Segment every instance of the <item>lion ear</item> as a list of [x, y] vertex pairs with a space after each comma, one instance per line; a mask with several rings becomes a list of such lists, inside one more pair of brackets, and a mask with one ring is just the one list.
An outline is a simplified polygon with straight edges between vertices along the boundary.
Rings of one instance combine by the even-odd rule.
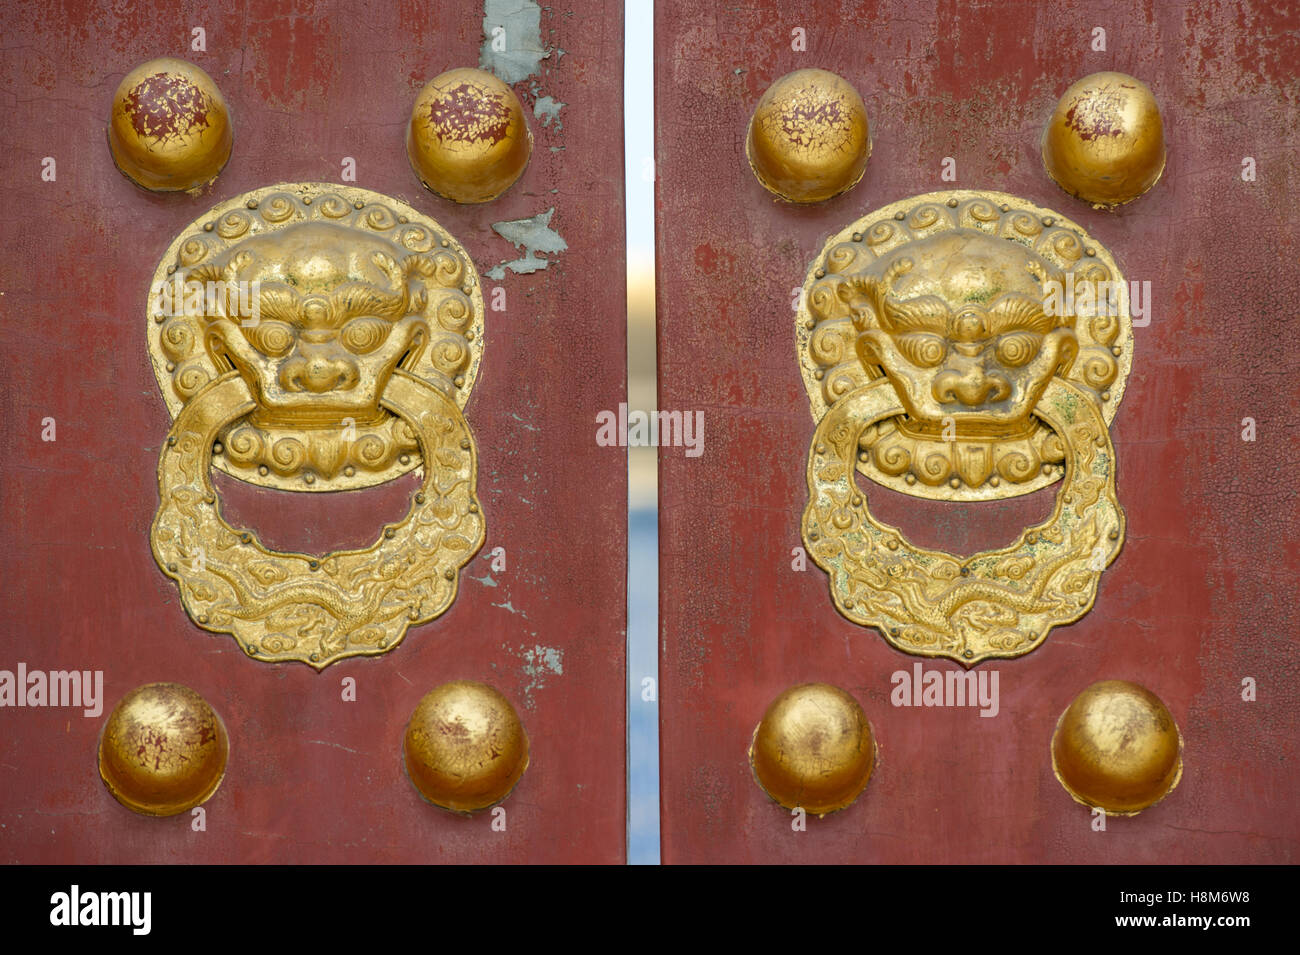
[[239, 271], [251, 263], [253, 259], [252, 254], [246, 250], [242, 250], [229, 258], [223, 265], [218, 262], [209, 262], [196, 266], [187, 273], [187, 280], [194, 280], [202, 282], [217, 281], [232, 283], [236, 281]]
[[837, 295], [850, 311], [855, 326], [861, 328], [867, 324], [876, 325], [879, 319], [879, 308], [882, 297], [882, 293], [877, 279], [860, 275], [855, 275], [839, 285], [836, 291]]
[[376, 250], [371, 255], [371, 259], [384, 273], [390, 282], [393, 289], [400, 289], [406, 284], [406, 272], [392, 256], [382, 250]]
[[[202, 264], [188, 271], [185, 276], [185, 283], [195, 283], [205, 287], [203, 314], [211, 321], [238, 315], [240, 294], [236, 285], [239, 270], [252, 259], [246, 251], [234, 256], [224, 265], [212, 262]], [[212, 291], [214, 287], [220, 291], [214, 296]]]
[[214, 265], [215, 271], [215, 278], [230, 283], [235, 282], [240, 271], [253, 264], [255, 257], [253, 253], [246, 249], [241, 249], [229, 258], [224, 266], [218, 267]]
[[214, 263], [209, 262], [195, 267], [187, 272], [185, 276], [185, 281], [196, 281], [202, 283], [221, 281], [225, 278], [226, 269]]
[[906, 256], [901, 256], [886, 268], [881, 280], [883, 290], [887, 293], [889, 289], [899, 277], [911, 271], [914, 267], [914, 260]]
[[428, 255], [421, 253], [412, 253], [403, 259], [402, 268], [407, 278], [413, 275], [427, 277], [433, 274], [435, 267], [434, 263]]
[[855, 326], [861, 329], [870, 324], [877, 327], [884, 321], [890, 318], [897, 308], [889, 299], [891, 288], [896, 279], [914, 269], [914, 260], [906, 256], [900, 256], [886, 267], [879, 277], [861, 274], [852, 276], [838, 290], [839, 296], [851, 310]]
[[1069, 377], [1079, 353], [1078, 339], [1072, 334], [1066, 334], [1062, 331], [1060, 341], [1060, 350], [1057, 368], [1055, 373], [1061, 377]]

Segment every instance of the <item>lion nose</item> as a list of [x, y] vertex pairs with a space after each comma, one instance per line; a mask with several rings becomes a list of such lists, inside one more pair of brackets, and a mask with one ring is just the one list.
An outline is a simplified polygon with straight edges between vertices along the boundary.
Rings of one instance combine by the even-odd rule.
[[992, 401], [998, 401], [1009, 397], [1011, 392], [1010, 383], [1001, 374], [987, 373], [980, 367], [971, 364], [962, 372], [946, 370], [935, 377], [932, 387], [934, 398], [943, 404], [957, 401], [968, 407], [976, 407]]
[[353, 360], [312, 351], [290, 358], [281, 366], [279, 377], [281, 386], [288, 392], [298, 392], [305, 391], [317, 394], [333, 391], [344, 391], [352, 389], [357, 384], [359, 376], [356, 364]]

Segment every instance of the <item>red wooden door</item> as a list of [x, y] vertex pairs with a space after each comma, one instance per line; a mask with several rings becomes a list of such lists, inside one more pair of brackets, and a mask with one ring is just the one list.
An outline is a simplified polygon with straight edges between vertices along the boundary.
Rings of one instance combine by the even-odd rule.
[[[621, 117], [621, 7], [596, 0], [552, 8], [435, 2], [281, 4], [257, 0], [249, 4], [7, 4], [3, 19], [12, 43], [0, 60], [8, 116], [4, 170], [10, 206], [0, 275], [4, 320], [3, 528], [0, 669], [103, 671], [103, 713], [93, 718], [69, 707], [5, 708], [0, 746], [0, 859], [24, 863], [621, 861], [625, 852], [624, 685], [625, 456], [593, 441], [594, 413], [617, 408], [625, 393], [624, 298]], [[356, 185], [402, 200], [442, 224], [467, 250], [481, 274], [487, 307], [484, 360], [466, 415], [479, 449], [478, 496], [487, 526], [484, 549], [461, 572], [459, 596], [447, 612], [381, 656], [345, 660], [325, 669], [251, 661], [230, 637], [195, 628], [150, 553], [150, 522], [158, 505], [157, 460], [170, 421], [145, 351], [146, 296], [154, 269], [173, 237], [218, 202], [275, 182], [339, 181], [345, 156], [355, 160]], [[402, 139], [415, 95], [425, 81], [450, 68], [477, 65], [502, 16], [503, 55], [536, 139], [531, 165], [503, 198], [481, 206], [457, 206], [424, 190], [409, 167]], [[194, 831], [191, 817], [138, 817], [115, 803], [97, 776], [96, 743], [104, 717], [128, 689], [153, 681], [179, 681], [202, 693], [223, 718], [232, 738], [227, 777], [206, 808], [206, 831]], [[120, 77], [139, 63], [164, 54], [192, 60], [213, 77], [229, 104], [235, 131], [231, 163], [202, 196], [146, 194], [118, 173], [104, 141], [111, 97]], [[429, 688], [455, 678], [491, 683], [513, 701], [531, 740], [532, 764], [507, 802], [504, 832], [485, 815], [461, 819], [423, 803], [402, 772], [401, 741], [407, 718]], [[314, 552], [367, 545], [407, 507], [414, 476], [369, 490], [310, 495], [260, 489], [218, 476], [225, 514], [273, 546]], [[55, 160], [54, 181], [42, 179], [45, 156]], [[355, 703], [344, 699], [344, 679], [355, 680]], [[204, 30], [205, 51], [192, 48], [195, 28]]]
[[[1300, 814], [1296, 811], [1297, 492], [1284, 464], [1297, 455], [1296, 249], [1297, 20], [1269, 4], [1166, 3], [1147, 7], [1069, 3], [756, 2], [722, 8], [665, 0], [656, 6], [659, 406], [705, 412], [705, 451], [699, 458], [663, 448], [660, 459], [662, 848], [664, 861], [1177, 863], [1294, 862], [1300, 854]], [[1132, 378], [1111, 429], [1128, 529], [1123, 551], [1102, 577], [1095, 608], [1024, 657], [980, 664], [1000, 672], [1000, 712], [992, 719], [970, 709], [891, 706], [892, 673], [955, 665], [906, 655], [836, 613], [822, 570], [792, 568], [808, 493], [804, 472], [814, 427], [795, 356], [792, 298], [826, 239], [871, 210], [910, 196], [953, 187], [1005, 191], [1074, 219], [1115, 255], [1127, 278], [1152, 283], [1151, 324], [1137, 329]], [[1057, 717], [1080, 689], [1102, 678], [1144, 683], [1168, 704], [1185, 737], [1185, 776], [1164, 803], [1100, 831], [1054, 780], [1048, 748]], [[1142, 199], [1107, 214], [1066, 196], [1044, 174], [1038, 138], [1060, 95], [1076, 78], [1111, 68], [1148, 82], [1163, 110], [1170, 157], [1162, 181]], [[780, 203], [760, 186], [745, 162], [745, 127], [761, 94], [778, 77], [805, 66], [833, 70], [857, 86], [870, 115], [874, 147], [864, 179], [850, 192], [812, 207]], [[881, 759], [863, 797], [846, 810], [793, 829], [791, 816], [756, 787], [745, 753], [767, 703], [789, 685], [829, 681], [856, 695], [875, 728]], [[923, 502], [868, 486], [874, 507], [919, 544], [967, 553], [1002, 545], [1051, 510], [1051, 490], [997, 505]], [[944, 157], [955, 159], [956, 182], [941, 180]], [[1093, 50], [1094, 27], [1106, 29], [1107, 51]], [[1258, 681], [1255, 702], [1242, 699], [1246, 678]], [[1247, 156], [1259, 172], [1253, 182], [1241, 176]]]

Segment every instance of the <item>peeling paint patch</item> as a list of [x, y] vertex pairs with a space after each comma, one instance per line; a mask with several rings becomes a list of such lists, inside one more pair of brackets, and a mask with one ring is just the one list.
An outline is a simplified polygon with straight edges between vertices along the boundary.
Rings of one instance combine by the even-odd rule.
[[511, 601], [507, 601], [499, 604], [493, 604], [493, 606], [505, 609], [510, 613], [519, 615], [527, 619], [527, 615], [521, 610], [514, 608]]
[[539, 97], [534, 103], [533, 108], [534, 115], [544, 128], [553, 128], [556, 133], [563, 129], [563, 124], [559, 117], [559, 112], [566, 104], [555, 99], [550, 95]]
[[553, 207], [544, 212], [524, 219], [492, 223], [492, 229], [524, 253], [520, 258], [502, 263], [486, 272], [489, 277], [498, 280], [504, 278], [506, 270], [521, 274], [528, 274], [548, 267], [550, 260], [540, 257], [538, 253], [556, 254], [567, 250], [567, 244], [560, 235], [548, 226], [556, 209]]
[[532, 647], [520, 646], [519, 650], [522, 663], [521, 671], [528, 680], [522, 691], [526, 707], [533, 708], [532, 691], [545, 687], [548, 675], [563, 675], [563, 650], [538, 644]]
[[486, 586], [495, 588], [499, 584], [488, 574], [482, 577], [475, 577], [467, 574], [467, 578], [480, 583]]
[[[537, 644], [532, 650], [524, 649], [524, 657], [526, 661], [525, 672], [532, 675], [548, 672], [558, 675], [563, 675], [563, 651], [556, 648], [546, 647]], [[533, 667], [536, 673], [529, 673], [528, 667]]]
[[490, 71], [510, 85], [539, 73], [541, 60], [550, 56], [550, 51], [544, 48], [541, 41], [540, 6], [531, 0], [485, 0], [483, 24], [484, 40], [480, 53], [480, 68]]

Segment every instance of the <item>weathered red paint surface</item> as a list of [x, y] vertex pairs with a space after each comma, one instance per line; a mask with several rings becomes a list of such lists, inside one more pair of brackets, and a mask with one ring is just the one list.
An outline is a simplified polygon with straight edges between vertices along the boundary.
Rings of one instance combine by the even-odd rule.
[[[562, 128], [530, 119], [537, 145], [525, 176], [499, 202], [461, 207], [425, 192], [408, 166], [402, 138], [415, 93], [427, 79], [452, 67], [478, 64], [483, 8], [463, 3], [254, 3], [150, 4], [127, 16], [89, 3], [8, 3], [0, 78], [8, 118], [3, 168], [7, 202], [0, 273], [4, 370], [0, 465], [4, 543], [0, 558], [0, 668], [102, 669], [108, 706], [98, 720], [67, 709], [0, 709], [0, 860], [7, 862], [353, 862], [620, 861], [625, 855], [624, 690], [625, 456], [593, 442], [595, 411], [618, 406], [625, 392], [624, 295], [620, 4], [583, 0], [541, 15], [542, 42], [565, 53], [543, 61], [542, 75], [516, 85], [527, 109], [542, 94], [563, 102]], [[170, 423], [145, 353], [145, 298], [153, 270], [172, 237], [215, 203], [255, 187], [293, 180], [337, 181], [345, 155], [357, 159], [358, 185], [403, 199], [437, 219], [470, 251], [481, 271], [520, 255], [490, 224], [556, 209], [551, 225], [569, 245], [545, 270], [483, 282], [507, 290], [507, 311], [488, 311], [485, 363], [466, 413], [481, 452], [478, 493], [487, 521], [487, 545], [463, 573], [455, 605], [385, 656], [336, 664], [319, 675], [303, 665], [268, 666], [245, 658], [232, 638], [193, 627], [150, 553], [149, 528], [157, 504], [156, 459]], [[157, 680], [181, 681], [202, 693], [223, 716], [233, 741], [227, 777], [207, 808], [207, 832], [191, 832], [189, 815], [161, 821], [134, 816], [111, 799], [96, 774], [96, 738], [109, 708], [134, 686]], [[507, 831], [493, 832], [488, 817], [458, 818], [423, 804], [404, 775], [400, 749], [405, 722], [426, 690], [456, 677], [491, 682], [516, 703], [532, 743], [532, 766], [507, 802]], [[202, 197], [148, 195], [116, 172], [104, 139], [111, 95], [124, 73], [160, 54], [191, 58], [214, 78], [230, 106], [236, 133], [233, 158], [213, 188]], [[270, 545], [318, 550], [371, 543], [385, 521], [403, 514], [414, 483], [410, 477], [385, 488], [342, 495], [288, 495], [218, 480], [226, 516], [256, 528]], [[207, 28], [207, 53], [188, 52], [192, 26]], [[487, 555], [498, 546], [506, 549], [507, 571], [492, 572]], [[41, 159], [57, 158], [57, 182], [41, 182]], [[356, 678], [357, 703], [341, 701], [342, 678]], [[57, 441], [41, 442], [44, 417], [57, 420]]]
[[[1266, 4], [759, 2], [722, 6], [660, 0], [656, 33], [659, 372], [661, 408], [705, 410], [705, 454], [661, 453], [662, 839], [664, 861], [1055, 862], [1296, 862], [1300, 857], [1297, 630], [1297, 498], [1292, 467], [1298, 448], [1297, 237], [1295, 215], [1300, 15]], [[890, 675], [917, 662], [835, 613], [822, 571], [790, 569], [807, 492], [803, 470], [814, 426], [794, 357], [792, 297], [827, 237], [869, 210], [911, 195], [950, 187], [1003, 190], [1069, 215], [1114, 253], [1127, 278], [1152, 282], [1152, 324], [1137, 330], [1134, 369], [1114, 426], [1119, 493], [1129, 521], [1124, 551], [1103, 576], [1095, 609], [1023, 659], [985, 664], [1000, 672], [1001, 711], [994, 719], [963, 709], [892, 708]], [[1090, 682], [1111, 678], [1138, 680], [1166, 700], [1184, 733], [1186, 768], [1180, 787], [1159, 807], [1098, 832], [1052, 776], [1048, 746], [1058, 714]], [[871, 116], [874, 150], [864, 180], [849, 194], [806, 209], [777, 202], [756, 183], [744, 160], [745, 123], [763, 90], [785, 72], [812, 65], [836, 71], [858, 86]], [[765, 707], [783, 688], [805, 681], [832, 681], [857, 695], [878, 733], [881, 762], [862, 800], [794, 833], [790, 818], [752, 782], [745, 751]], [[1103, 68], [1131, 72], [1150, 84], [1164, 112], [1170, 149], [1165, 177], [1146, 197], [1109, 215], [1062, 194], [1043, 172], [1037, 148], [1042, 126], [1070, 82]], [[1050, 493], [1001, 505], [956, 507], [892, 496], [867, 485], [874, 507], [918, 542], [969, 552], [1004, 543], [1051, 508]], [[1106, 27], [1109, 53], [1090, 52], [1093, 26]], [[1257, 160], [1258, 182], [1240, 180], [1242, 156]], [[957, 183], [939, 180], [943, 157], [957, 160]], [[1258, 680], [1258, 702], [1241, 701], [1243, 677]], [[807, 53], [791, 51], [791, 29], [807, 29]], [[1242, 418], [1255, 418], [1258, 440], [1242, 442]]]

